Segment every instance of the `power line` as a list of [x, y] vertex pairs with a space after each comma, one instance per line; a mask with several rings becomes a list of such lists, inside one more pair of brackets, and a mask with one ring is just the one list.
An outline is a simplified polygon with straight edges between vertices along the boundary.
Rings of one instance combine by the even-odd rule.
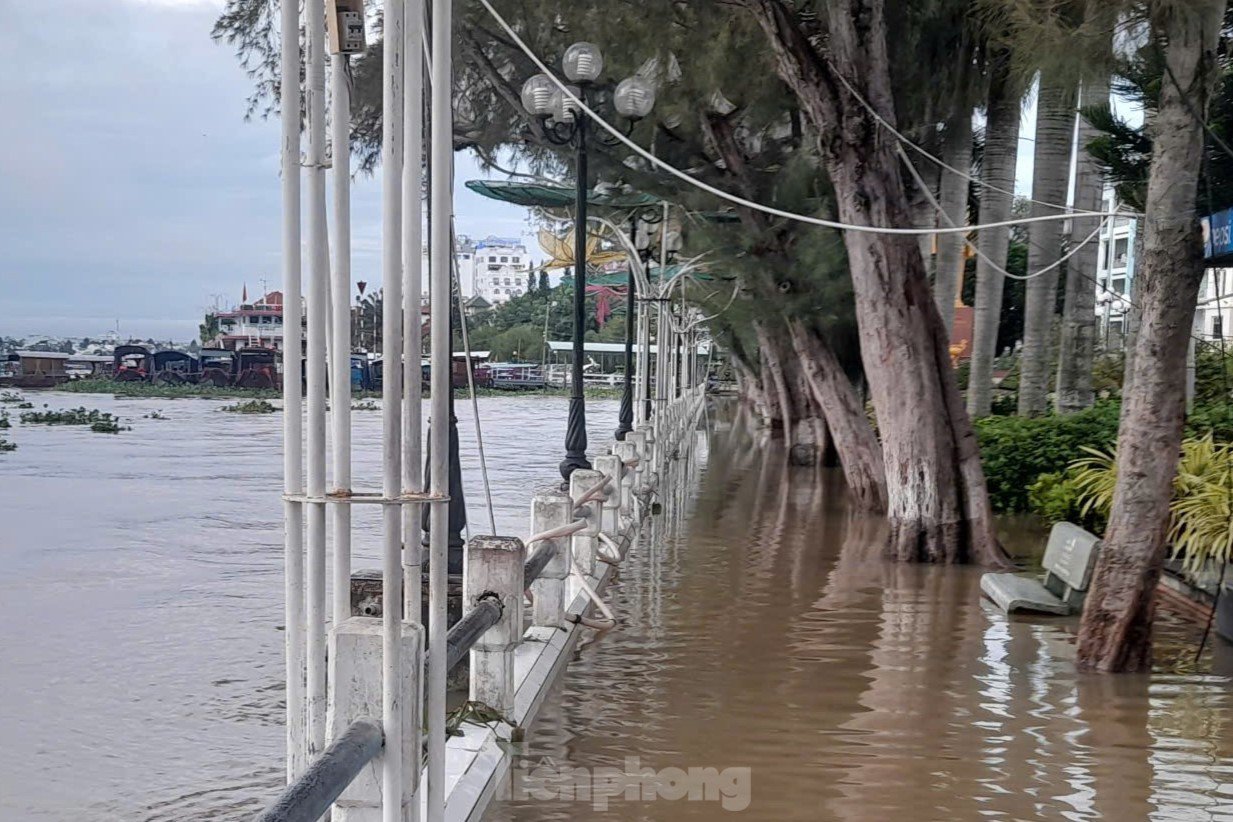
[[715, 187], [690, 175], [648, 152], [599, 115], [569, 89], [525, 43], [488, 0], [480, 0], [481, 5], [486, 9], [511, 40], [578, 110], [589, 117], [621, 143], [651, 164], [693, 186], [734, 204], [786, 219], [838, 230], [865, 233], [916, 236], [944, 233], [966, 233], [970, 231], [1055, 220], [1065, 220], [1075, 216], [1106, 216], [1104, 212], [1076, 212], [1033, 216], [988, 224], [940, 229], [927, 229], [884, 227], [844, 223], [792, 212], [748, 200]]

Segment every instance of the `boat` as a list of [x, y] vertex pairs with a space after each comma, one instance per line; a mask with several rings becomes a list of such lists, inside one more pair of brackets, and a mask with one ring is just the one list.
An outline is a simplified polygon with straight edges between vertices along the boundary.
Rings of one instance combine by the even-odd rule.
[[113, 380], [124, 382], [146, 381], [149, 377], [153, 368], [151, 351], [146, 347], [141, 345], [120, 345], [115, 347], [113, 354]]
[[68, 381], [69, 377], [66, 368], [70, 355], [62, 352], [18, 351], [7, 355], [0, 365], [0, 387], [23, 388], [50, 388]]
[[542, 368], [539, 364], [521, 363], [491, 363], [479, 366], [476, 370], [477, 384], [484, 384], [495, 389], [516, 391], [521, 390], [542, 390], [546, 384]]

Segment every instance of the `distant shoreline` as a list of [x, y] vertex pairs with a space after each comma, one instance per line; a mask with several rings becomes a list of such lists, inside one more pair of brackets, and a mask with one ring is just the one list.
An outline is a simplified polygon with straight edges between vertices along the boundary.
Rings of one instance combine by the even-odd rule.
[[[280, 391], [265, 389], [249, 389], [234, 387], [221, 387], [210, 385], [157, 385], [141, 382], [121, 382], [108, 379], [84, 379], [68, 382], [51, 389], [22, 389], [36, 393], [46, 390], [85, 394], [107, 394], [120, 397], [231, 399], [239, 398], [252, 399], [278, 399], [283, 395]], [[476, 396], [569, 398], [570, 389], [557, 387], [537, 390], [513, 391], [476, 387]], [[586, 397], [601, 399], [620, 398], [623, 390], [618, 387], [587, 387]], [[365, 391], [351, 394], [356, 399], [380, 399], [381, 392]], [[464, 387], [456, 389], [458, 397], [469, 397], [469, 389]], [[425, 391], [424, 396], [429, 396], [429, 392]]]

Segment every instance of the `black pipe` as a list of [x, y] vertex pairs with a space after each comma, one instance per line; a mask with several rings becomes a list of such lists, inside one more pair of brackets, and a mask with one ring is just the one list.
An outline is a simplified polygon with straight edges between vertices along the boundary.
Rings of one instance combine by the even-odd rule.
[[[619, 425], [615, 432], [615, 440], [624, 441], [628, 432], [632, 431], [633, 409], [633, 392], [634, 360], [633, 349], [636, 285], [632, 261], [631, 260], [627, 278], [625, 338], [624, 344], [625, 368], [622, 396], [619, 413]], [[637, 217], [631, 219], [631, 242], [637, 244]]]
[[556, 546], [550, 542], [546, 542], [527, 559], [524, 565], [524, 585], [529, 587], [540, 575], [556, 554]]
[[451, 671], [466, 655], [485, 632], [500, 621], [503, 609], [499, 599], [490, 596], [482, 598], [475, 607], [449, 629], [446, 639], [446, 671]]
[[361, 719], [352, 723], [343, 734], [324, 751], [295, 782], [287, 786], [277, 800], [257, 818], [257, 822], [317, 822], [368, 763], [378, 755], [384, 744], [383, 730], [375, 720]]

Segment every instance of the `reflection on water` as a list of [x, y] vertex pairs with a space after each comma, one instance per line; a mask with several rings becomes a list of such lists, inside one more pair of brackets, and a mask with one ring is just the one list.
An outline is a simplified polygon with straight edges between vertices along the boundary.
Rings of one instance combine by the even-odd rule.
[[[761, 448], [737, 429], [700, 435], [701, 481], [694, 493], [684, 481], [672, 484], [679, 503], [655, 524], [659, 545], [643, 539], [609, 595], [623, 625], [580, 654], [527, 736], [515, 772], [571, 774], [575, 768], [624, 770], [631, 755], [642, 769], [750, 767], [753, 800], [744, 814], [760, 820], [1233, 819], [1233, 706], [1227, 679], [1209, 674], [1211, 658], [1192, 666], [1197, 629], [1160, 615], [1156, 671], [1150, 676], [1081, 676], [1073, 667], [1075, 620], [1017, 619], [1013, 622], [980, 602], [976, 569], [892, 565], [880, 560], [881, 521], [848, 511], [837, 471], [790, 467], [782, 450]], [[601, 814], [593, 798], [565, 801], [560, 790], [531, 795], [511, 789], [512, 797], [490, 809], [489, 820], [640, 819], [715, 819], [725, 814], [715, 801], [613, 799]], [[1009, 522], [1003, 533], [1019, 553], [1038, 550], [1040, 531]]]
[[[277, 788], [283, 773], [281, 417], [218, 413], [223, 402], [204, 400], [118, 400], [106, 397], [29, 392], [30, 399], [58, 408], [85, 405], [119, 413], [134, 429], [113, 437], [70, 427], [18, 426], [9, 435], [19, 450], [0, 456], [0, 658], [0, 820], [139, 820], [248, 819]], [[558, 476], [567, 404], [562, 398], [514, 397], [480, 399], [498, 528], [506, 533], [526, 534], [531, 488]], [[487, 532], [469, 404], [458, 402], [463, 468], [473, 530]], [[355, 412], [355, 477], [378, 483], [380, 414]], [[355, 567], [379, 567], [379, 511], [355, 511]], [[592, 447], [609, 440], [617, 418], [617, 402], [588, 401]], [[159, 408], [168, 420], [143, 418]]]

